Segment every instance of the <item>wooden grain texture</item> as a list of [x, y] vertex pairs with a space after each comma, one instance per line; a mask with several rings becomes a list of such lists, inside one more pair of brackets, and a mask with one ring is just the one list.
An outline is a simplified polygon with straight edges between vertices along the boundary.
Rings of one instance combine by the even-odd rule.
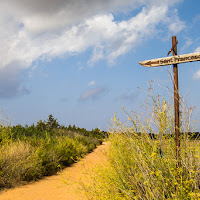
[[168, 57], [153, 59], [140, 62], [138, 63], [141, 65], [147, 67], [156, 67], [160, 66], [171, 65], [175, 64], [191, 62], [200, 61], [200, 52], [196, 53], [193, 53], [181, 55], [179, 55]]

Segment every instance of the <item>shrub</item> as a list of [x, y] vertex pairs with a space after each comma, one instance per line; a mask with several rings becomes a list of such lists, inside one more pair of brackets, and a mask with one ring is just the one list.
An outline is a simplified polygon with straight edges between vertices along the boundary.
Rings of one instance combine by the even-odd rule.
[[23, 181], [24, 174], [26, 174], [27, 169], [31, 167], [33, 162], [33, 161], [29, 159], [30, 156], [33, 150], [33, 149], [30, 145], [30, 144], [20, 141], [12, 143], [11, 143], [1, 146], [0, 152], [0, 186], [1, 188], [8, 187], [13, 187], [14, 185], [18, 185], [19, 181]]
[[0, 189], [14, 187], [18, 185], [26, 183], [29, 181], [40, 179], [44, 176], [51, 175], [57, 172], [64, 167], [68, 166], [94, 149], [96, 145], [101, 143], [101, 141], [97, 139], [89, 137], [79, 133], [65, 129], [59, 129], [57, 121], [50, 116], [48, 125], [47, 129], [50, 131], [45, 130], [41, 122], [36, 127], [34, 125], [30, 126], [25, 126], [19, 125], [12, 127], [7, 127], [1, 126], [0, 129]]
[[[181, 155], [180, 161], [182, 166], [177, 168], [176, 149], [174, 138], [173, 110], [171, 107], [164, 98], [150, 96], [150, 98], [145, 106], [147, 113], [139, 116], [134, 113], [131, 115], [125, 111], [128, 116], [128, 122], [122, 122], [114, 115], [113, 124], [109, 138], [110, 145], [107, 154], [108, 165], [102, 166], [98, 169], [91, 188], [86, 188], [91, 198], [100, 200], [101, 199], [136, 199], [140, 200], [147, 199], [200, 199], [200, 141], [196, 139], [192, 139], [188, 133], [190, 131], [191, 113], [191, 109], [182, 109], [182, 118], [180, 130], [183, 133], [181, 137], [181, 145], [180, 149]], [[148, 133], [155, 133], [154, 137]]]

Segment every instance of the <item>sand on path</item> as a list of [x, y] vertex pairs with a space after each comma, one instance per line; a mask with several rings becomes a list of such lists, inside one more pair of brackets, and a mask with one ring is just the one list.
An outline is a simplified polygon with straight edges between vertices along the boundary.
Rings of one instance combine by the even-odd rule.
[[90, 171], [95, 168], [99, 164], [105, 163], [104, 149], [107, 147], [107, 143], [103, 143], [103, 145], [98, 146], [94, 151], [83, 158], [83, 159], [69, 167], [66, 168], [61, 172], [56, 175], [50, 176], [36, 182], [23, 186], [14, 189], [10, 189], [1, 193], [0, 196], [0, 200], [83, 200], [88, 199], [85, 193], [85, 190], [81, 189], [82, 188], [81, 183], [87, 183], [91, 182], [91, 176]]

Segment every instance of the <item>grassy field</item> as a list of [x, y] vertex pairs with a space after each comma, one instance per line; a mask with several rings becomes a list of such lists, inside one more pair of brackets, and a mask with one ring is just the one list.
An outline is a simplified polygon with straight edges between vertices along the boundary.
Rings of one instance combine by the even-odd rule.
[[99, 130], [97, 129], [89, 131], [72, 126], [66, 127], [60, 126], [53, 116], [49, 116], [48, 121], [39, 121], [35, 127], [35, 125], [22, 127], [21, 125], [13, 126], [0, 127], [0, 189], [15, 187], [22, 184], [25, 184], [30, 181], [36, 180], [48, 175], [54, 174], [63, 168], [75, 162], [85, 155], [93, 150], [97, 145], [101, 144], [103, 136]]
[[159, 140], [151, 140], [147, 135], [143, 137], [126, 133], [127, 134], [117, 133], [109, 136], [110, 147], [107, 153], [107, 159], [109, 164], [105, 168], [103, 165], [97, 169], [95, 178], [94, 179], [93, 187], [89, 189], [91, 197], [95, 199], [109, 199], [113, 200], [126, 199], [191, 199], [200, 199], [200, 145], [199, 141], [192, 141], [188, 143], [189, 149], [186, 151], [184, 144], [181, 149], [181, 159], [182, 167], [178, 168], [176, 166], [176, 160], [173, 149], [175, 145], [173, 139], [163, 139], [163, 145], [162, 154], [160, 153]]
[[[150, 99], [146, 103], [147, 108], [145, 114], [138, 115], [133, 112], [130, 114], [125, 111], [128, 117], [128, 122], [121, 122], [115, 115], [109, 137], [109, 149], [106, 154], [108, 164], [106, 166], [102, 165], [96, 169], [96, 175], [93, 177], [94, 181], [91, 187], [87, 187], [87, 192], [91, 199], [104, 200], [102, 199], [113, 200], [158, 200], [172, 199], [181, 200], [196, 200], [200, 199], [200, 140], [188, 133], [192, 131], [191, 124], [191, 108], [187, 109], [182, 107], [180, 132], [182, 132], [181, 136], [180, 161], [176, 157], [176, 147], [175, 143], [173, 109], [172, 104], [168, 104], [164, 98], [150, 96]], [[177, 167], [178, 160], [181, 164], [181, 167]], [[148, 133], [155, 133], [154, 138]]]

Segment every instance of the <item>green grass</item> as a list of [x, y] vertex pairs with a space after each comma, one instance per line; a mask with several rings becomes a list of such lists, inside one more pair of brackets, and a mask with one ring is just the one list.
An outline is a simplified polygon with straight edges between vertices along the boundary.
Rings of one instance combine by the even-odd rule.
[[[77, 161], [82, 157], [93, 150], [97, 145], [101, 144], [102, 141], [98, 139], [88, 131], [84, 130], [85, 131], [68, 130], [70, 129], [64, 127], [51, 129], [52, 130], [39, 129], [38, 126], [23, 127], [20, 125], [13, 127], [5, 127], [1, 126], [0, 129], [0, 190], [7, 188], [11, 188], [20, 185], [25, 184], [31, 181], [37, 180], [45, 176], [54, 174], [65, 167]], [[100, 134], [96, 136], [100, 138]]]
[[[147, 107], [145, 114], [137, 115], [133, 112], [132, 115], [126, 112], [128, 116], [128, 122], [122, 122], [114, 115], [113, 123], [108, 140], [110, 144], [106, 154], [107, 160], [107, 164], [101, 166], [96, 170], [96, 174], [93, 178], [92, 186], [86, 187], [87, 194], [91, 199], [104, 200], [102, 199], [113, 200], [158, 200], [172, 199], [181, 200], [195, 200], [200, 199], [200, 140], [195, 139], [192, 135], [186, 134], [192, 130], [191, 125], [191, 108], [182, 108], [180, 132], [184, 132], [181, 136], [180, 159], [181, 167], [177, 168], [176, 149], [174, 138], [174, 128], [173, 107], [163, 98], [150, 96], [150, 100], [146, 102]], [[156, 138], [152, 139], [148, 133], [155, 133]]]
[[170, 199], [199, 199], [200, 191], [199, 189], [200, 185], [199, 179], [200, 175], [200, 165], [199, 161], [200, 155], [200, 146], [199, 141], [195, 141], [189, 142], [190, 148], [185, 155], [184, 146], [182, 149], [182, 155], [181, 159], [182, 167], [178, 169], [176, 167], [176, 161], [173, 150], [175, 145], [173, 139], [164, 139], [163, 143], [163, 152], [165, 157], [162, 157], [159, 151], [159, 141], [150, 139], [146, 136], [139, 137], [120, 133], [115, 133], [109, 137], [110, 144], [110, 148], [107, 153], [108, 165], [104, 167], [102, 166], [97, 171], [93, 188], [90, 192], [94, 199]]

